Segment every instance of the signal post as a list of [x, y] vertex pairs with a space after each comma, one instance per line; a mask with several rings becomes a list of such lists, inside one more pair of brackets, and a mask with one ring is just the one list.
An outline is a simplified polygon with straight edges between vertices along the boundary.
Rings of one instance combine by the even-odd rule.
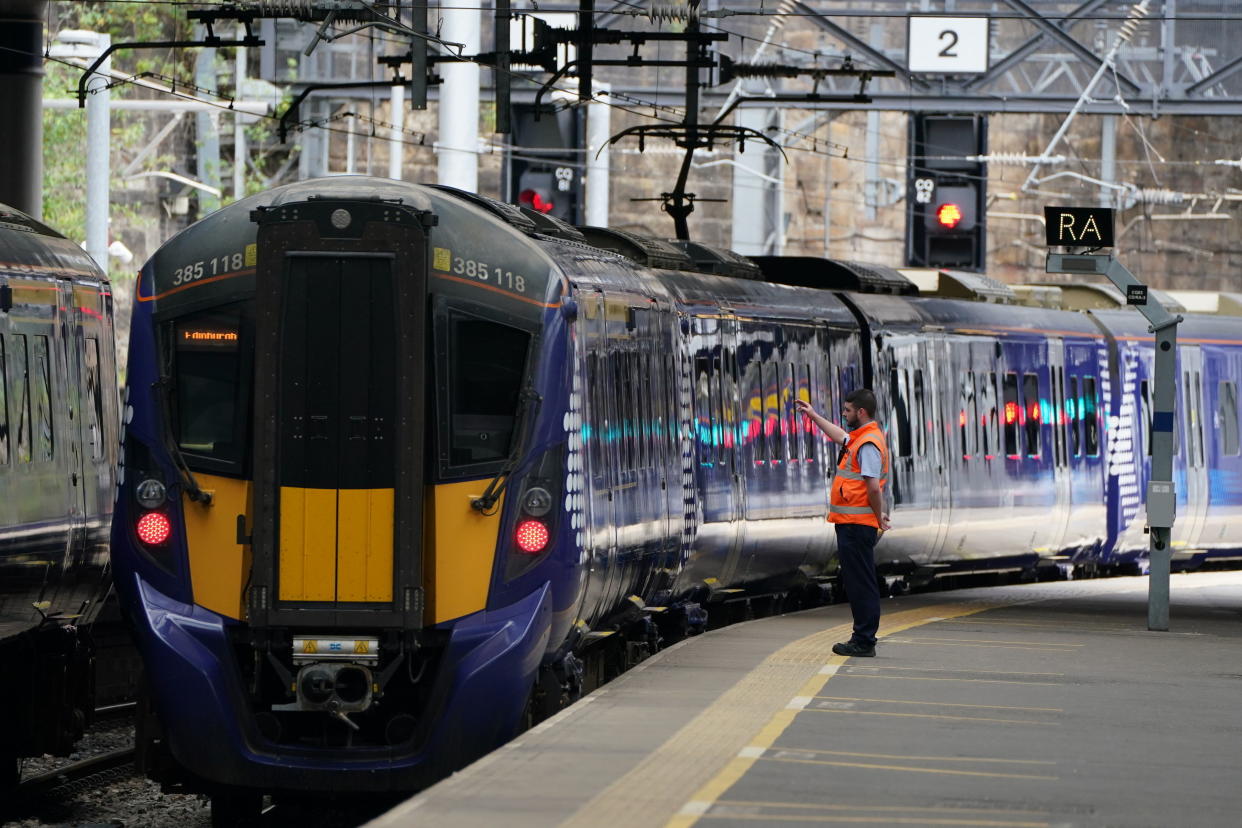
[[1095, 254], [1097, 250], [1114, 246], [1114, 210], [1108, 208], [1045, 207], [1046, 240], [1049, 247], [1087, 247], [1087, 254], [1048, 253], [1045, 272], [1106, 276], [1147, 319], [1156, 338], [1155, 369], [1151, 431], [1152, 462], [1146, 497], [1149, 544], [1149, 575], [1148, 630], [1169, 630], [1169, 588], [1171, 561], [1171, 530], [1175, 517], [1176, 502], [1172, 473], [1173, 437], [1176, 390], [1176, 330], [1182, 316], [1170, 314], [1112, 254]]

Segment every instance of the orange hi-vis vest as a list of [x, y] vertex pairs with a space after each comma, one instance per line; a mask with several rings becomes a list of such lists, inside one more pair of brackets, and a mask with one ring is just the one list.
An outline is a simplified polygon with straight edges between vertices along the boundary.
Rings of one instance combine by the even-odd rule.
[[828, 520], [834, 523], [861, 524], [879, 528], [879, 522], [869, 502], [866, 480], [862, 475], [858, 454], [861, 448], [868, 443], [874, 444], [879, 450], [881, 458], [881, 474], [879, 481], [882, 491], [889, 479], [889, 454], [884, 434], [876, 422], [873, 421], [851, 432], [831, 484], [829, 513]]

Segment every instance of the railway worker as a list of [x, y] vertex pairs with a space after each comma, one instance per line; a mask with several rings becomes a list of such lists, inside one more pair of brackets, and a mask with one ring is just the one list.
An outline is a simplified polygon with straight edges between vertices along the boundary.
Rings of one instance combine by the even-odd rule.
[[847, 394], [842, 410], [849, 432], [823, 417], [807, 401], [797, 400], [794, 405], [834, 442], [844, 446], [831, 487], [828, 520], [835, 524], [840, 571], [853, 616], [853, 633], [849, 641], [833, 644], [833, 652], [839, 655], [867, 657], [874, 656], [880, 616], [880, 594], [874, 559], [874, 547], [880, 535], [889, 528], [889, 519], [884, 510], [884, 488], [889, 470], [889, 454], [885, 435], [874, 418], [876, 398], [870, 389], [857, 389]]

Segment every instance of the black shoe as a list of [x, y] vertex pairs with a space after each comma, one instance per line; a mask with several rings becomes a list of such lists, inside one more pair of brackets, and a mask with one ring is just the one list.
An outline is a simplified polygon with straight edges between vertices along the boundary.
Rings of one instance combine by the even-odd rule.
[[852, 642], [842, 642], [834, 644], [832, 648], [833, 653], [841, 656], [854, 657], [875, 657], [875, 647]]

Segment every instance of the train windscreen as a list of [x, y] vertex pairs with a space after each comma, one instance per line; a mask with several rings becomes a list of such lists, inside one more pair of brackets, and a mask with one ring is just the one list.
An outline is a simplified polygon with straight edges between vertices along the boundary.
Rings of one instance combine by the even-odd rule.
[[238, 407], [243, 401], [243, 383], [241, 359], [241, 310], [212, 310], [182, 317], [173, 323], [175, 393], [174, 432], [179, 446], [190, 465], [204, 467], [208, 470], [222, 470], [221, 465], [239, 464], [243, 455], [245, 434], [241, 433]]

